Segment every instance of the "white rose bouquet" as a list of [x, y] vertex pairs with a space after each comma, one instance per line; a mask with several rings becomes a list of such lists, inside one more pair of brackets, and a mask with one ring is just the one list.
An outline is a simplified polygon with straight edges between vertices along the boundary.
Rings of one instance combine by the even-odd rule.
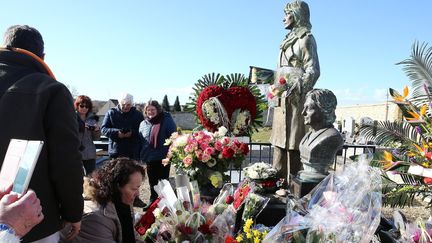
[[269, 164], [264, 162], [259, 162], [251, 165], [243, 169], [243, 172], [247, 178], [254, 180], [267, 179], [271, 179], [275, 178], [276, 174], [277, 171]]
[[244, 168], [243, 172], [247, 180], [251, 181], [255, 186], [255, 191], [258, 193], [272, 193], [276, 190], [277, 186], [277, 180], [276, 175], [277, 171], [269, 164], [264, 162], [258, 162]]

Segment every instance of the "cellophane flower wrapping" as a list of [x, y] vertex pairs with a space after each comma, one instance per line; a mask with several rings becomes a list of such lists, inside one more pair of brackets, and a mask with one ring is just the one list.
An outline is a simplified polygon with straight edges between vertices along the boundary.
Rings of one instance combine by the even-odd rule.
[[270, 107], [278, 106], [278, 101], [277, 103], [278, 98], [284, 97], [289, 95], [290, 90], [294, 88], [294, 86], [300, 87], [302, 85], [296, 84], [302, 81], [302, 77], [304, 73], [303, 69], [299, 68], [291, 67], [281, 67], [276, 70], [274, 77], [275, 78], [273, 84], [268, 87], [267, 97]]
[[[232, 184], [225, 184], [222, 188], [219, 195], [214, 201], [212, 205], [201, 201], [196, 198], [191, 201], [188, 195], [192, 193], [189, 189], [193, 186], [184, 186], [184, 184], [175, 190], [171, 186], [166, 180], [161, 180], [155, 189], [159, 196], [157, 207], [153, 209], [154, 223], [149, 227], [143, 236], [143, 240], [150, 240], [154, 242], [186, 241], [193, 242], [224, 242], [225, 238], [229, 236], [235, 236], [235, 231], [237, 219], [241, 219], [242, 214], [238, 210], [241, 205], [245, 206], [245, 214], [255, 218], [257, 214], [264, 206], [267, 201], [260, 196], [252, 194], [253, 188], [246, 182], [241, 183], [235, 191]], [[238, 226], [240, 229], [244, 223]], [[173, 193], [177, 191], [177, 196]], [[144, 229], [140, 228], [141, 232]]]
[[254, 221], [255, 221], [256, 218], [266, 206], [270, 199], [270, 198], [262, 196], [258, 194], [251, 192], [253, 193], [249, 193], [246, 199], [242, 216], [242, 225], [245, 224], [246, 220], [250, 219]]
[[397, 242], [427, 243], [432, 242], [432, 219], [430, 216], [428, 220], [424, 220], [420, 218], [414, 221], [408, 221], [404, 214], [398, 210], [393, 211], [393, 221], [388, 221], [391, 228], [390, 227], [384, 230], [380, 229], [380, 233], [385, 233], [388, 241]]
[[250, 181], [255, 184], [255, 193], [273, 193], [276, 189], [278, 182], [276, 175], [277, 171], [268, 163], [262, 162], [258, 162], [244, 168], [243, 167], [243, 172], [246, 178]]
[[308, 203], [306, 207], [307, 213], [304, 217], [295, 212], [287, 210], [288, 216], [281, 221], [282, 223], [279, 228], [275, 227], [274, 232], [270, 232], [267, 236], [273, 239], [280, 239], [287, 236], [287, 231], [293, 232], [302, 229], [309, 228], [308, 233], [310, 238], [318, 236], [330, 240], [336, 239], [337, 242], [370, 242], [380, 222], [381, 210], [381, 174], [378, 168], [369, 167], [369, 159], [365, 156], [361, 156], [359, 162], [348, 165], [343, 171], [336, 173], [331, 173], [321, 182], [315, 187], [311, 193], [298, 201], [296, 206], [301, 205], [306, 201]]
[[194, 180], [197, 180], [200, 186], [210, 185], [216, 188], [221, 188], [224, 182], [228, 179], [226, 173], [230, 165], [236, 168], [240, 167], [241, 164], [249, 152], [249, 148], [248, 144], [240, 142], [237, 139], [225, 136], [227, 131], [225, 127], [220, 127], [217, 131], [213, 133], [202, 130], [191, 134], [183, 134], [173, 133], [164, 145], [170, 145], [167, 158], [162, 161], [163, 164], [171, 163], [179, 173], [184, 173]]

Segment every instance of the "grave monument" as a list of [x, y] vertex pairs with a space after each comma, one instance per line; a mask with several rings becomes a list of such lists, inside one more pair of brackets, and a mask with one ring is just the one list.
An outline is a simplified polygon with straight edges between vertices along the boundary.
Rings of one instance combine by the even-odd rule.
[[337, 103], [336, 97], [331, 90], [323, 89], [313, 89], [306, 94], [306, 99], [302, 113], [305, 124], [310, 126], [311, 130], [303, 137], [299, 145], [301, 161], [303, 168], [292, 181], [291, 187], [293, 194], [297, 197], [302, 197], [315, 187], [319, 182], [325, 178], [328, 174], [329, 167], [334, 163], [337, 151], [341, 149], [343, 145], [343, 139], [339, 131], [332, 126], [336, 118], [335, 111]]

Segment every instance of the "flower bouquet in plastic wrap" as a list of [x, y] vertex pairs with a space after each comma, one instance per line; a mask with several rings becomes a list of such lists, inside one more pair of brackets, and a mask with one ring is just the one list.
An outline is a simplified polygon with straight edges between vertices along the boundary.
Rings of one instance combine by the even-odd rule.
[[255, 190], [256, 193], [274, 193], [277, 187], [278, 182], [278, 178], [276, 176], [277, 171], [270, 164], [263, 162], [259, 162], [243, 168], [243, 172], [246, 178], [250, 181], [255, 184], [256, 189]]
[[268, 87], [267, 97], [270, 107], [280, 106], [279, 102], [279, 98], [287, 97], [292, 94], [294, 89], [297, 87], [301, 87], [300, 82], [302, 81], [302, 77], [304, 72], [301, 68], [289, 67], [281, 67], [276, 70], [274, 77], [274, 83]]
[[192, 189], [197, 185], [177, 185], [175, 191], [167, 180], [162, 180], [154, 187], [159, 196], [157, 206], [152, 212], [155, 219], [154, 223], [144, 233], [137, 230], [138, 233], [142, 235], [143, 240], [155, 242], [182, 242], [184, 241], [197, 242], [211, 241], [217, 230], [212, 224], [216, 216], [215, 213], [209, 210], [210, 206], [208, 203], [201, 203], [199, 200], [199, 190]]
[[226, 136], [227, 130], [225, 127], [220, 127], [217, 131], [213, 133], [202, 130], [188, 134], [173, 133], [169, 139], [167, 139], [165, 145], [169, 145], [169, 150], [166, 158], [161, 161], [165, 165], [171, 163], [176, 169], [178, 173], [186, 173], [192, 180], [197, 180], [201, 188], [221, 188], [228, 179], [226, 173], [230, 165], [235, 168], [239, 168], [245, 157], [249, 152], [248, 144], [240, 142], [237, 139]]
[[[251, 218], [255, 218], [258, 212], [254, 209], [259, 209], [265, 206], [260, 198], [252, 197], [251, 188], [247, 184], [243, 184], [235, 190], [232, 184], [225, 184], [222, 188], [218, 197], [214, 200], [213, 204], [201, 201], [197, 181], [189, 182], [189, 178], [183, 174], [176, 176], [176, 186], [175, 190], [167, 180], [162, 180], [155, 187], [155, 191], [160, 195], [158, 199], [143, 216], [135, 227], [136, 231], [141, 235], [143, 240], [155, 242], [181, 242], [185, 241], [194, 242], [224, 242], [226, 238], [234, 236], [237, 228], [242, 227], [244, 221], [237, 221], [238, 217], [242, 218], [243, 214]], [[240, 212], [238, 208], [245, 208]], [[235, 224], [240, 222], [239, 227]]]
[[389, 220], [385, 218], [383, 218], [377, 231], [377, 235], [382, 242], [401, 242], [424, 243], [428, 243], [432, 242], [432, 218], [430, 217], [426, 221], [420, 218], [414, 221], [408, 221], [404, 214], [398, 210], [393, 212], [393, 219]]
[[257, 243], [262, 242], [262, 241], [270, 230], [270, 228], [260, 224], [256, 225], [252, 225], [255, 223], [252, 219], [248, 219], [243, 226], [241, 231], [235, 236], [229, 236], [225, 238], [225, 243]]
[[368, 165], [368, 160], [365, 156], [361, 156], [358, 163], [354, 163], [346, 167], [345, 170], [338, 173], [331, 173], [307, 195], [298, 201], [292, 200], [288, 200], [287, 209], [287, 215], [266, 237], [265, 242], [366, 242], [370, 242], [380, 222], [381, 208], [381, 175], [379, 170]]

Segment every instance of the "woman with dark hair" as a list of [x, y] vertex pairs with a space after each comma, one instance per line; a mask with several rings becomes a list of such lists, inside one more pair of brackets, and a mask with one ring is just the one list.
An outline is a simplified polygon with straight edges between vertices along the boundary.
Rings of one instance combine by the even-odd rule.
[[145, 163], [146, 163], [149, 182], [151, 193], [150, 202], [154, 201], [158, 197], [153, 187], [162, 179], [168, 179], [169, 175], [170, 167], [169, 165], [165, 166], [162, 163], [162, 159], [166, 158], [169, 147], [164, 144], [166, 139], [170, 137], [172, 133], [176, 131], [176, 125], [173, 119], [169, 113], [163, 111], [161, 105], [155, 100], [150, 100], [144, 108], [144, 112], [145, 120], [142, 121], [139, 128], [141, 143], [140, 160]]
[[92, 102], [89, 96], [81, 95], [76, 98], [74, 104], [77, 115], [77, 119], [79, 127], [79, 131], [80, 145], [79, 149], [82, 156], [82, 160], [85, 171], [85, 175], [90, 175], [95, 168], [96, 164], [96, 148], [92, 140], [99, 140], [101, 133], [100, 128], [97, 123], [98, 118], [92, 112]]
[[134, 200], [139, 194], [141, 184], [145, 175], [145, 170], [143, 166], [136, 161], [131, 159], [122, 157], [112, 160], [99, 169], [94, 172], [87, 185], [84, 185], [84, 192], [91, 195], [92, 201], [86, 201], [84, 209], [84, 214], [82, 218], [81, 229], [79, 235], [71, 242], [82, 242], [103, 243], [118, 242], [116, 243], [142, 242], [139, 238], [134, 229], [134, 219], [133, 204]]

